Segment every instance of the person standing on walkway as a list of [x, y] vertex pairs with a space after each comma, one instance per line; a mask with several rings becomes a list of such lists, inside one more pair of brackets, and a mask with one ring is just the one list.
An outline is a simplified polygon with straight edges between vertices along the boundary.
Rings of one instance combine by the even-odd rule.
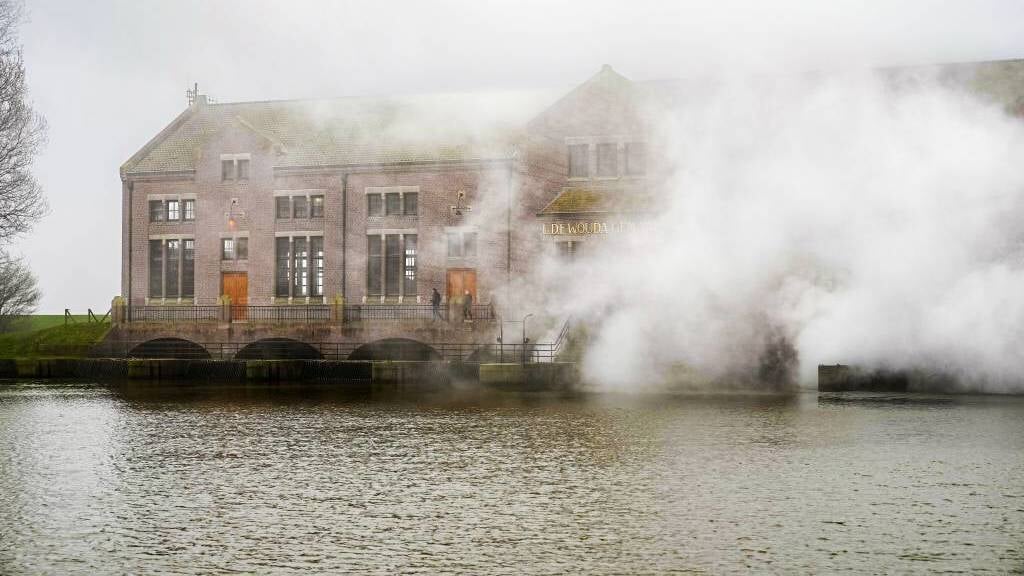
[[436, 288], [433, 288], [431, 299], [432, 311], [432, 321], [436, 320], [441, 319], [440, 310], [441, 296]]
[[466, 289], [463, 301], [463, 318], [467, 320], [472, 320], [472, 308], [473, 298], [470, 292]]

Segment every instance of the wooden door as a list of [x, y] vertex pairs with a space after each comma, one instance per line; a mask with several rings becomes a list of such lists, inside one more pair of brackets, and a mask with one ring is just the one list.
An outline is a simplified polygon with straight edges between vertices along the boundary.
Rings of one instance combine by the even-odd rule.
[[447, 294], [449, 303], [461, 303], [463, 298], [464, 293], [468, 290], [472, 296], [474, 303], [479, 303], [477, 297], [476, 274], [475, 269], [447, 269]]
[[247, 320], [247, 273], [222, 273], [222, 294], [229, 296], [231, 300], [232, 308], [232, 320]]

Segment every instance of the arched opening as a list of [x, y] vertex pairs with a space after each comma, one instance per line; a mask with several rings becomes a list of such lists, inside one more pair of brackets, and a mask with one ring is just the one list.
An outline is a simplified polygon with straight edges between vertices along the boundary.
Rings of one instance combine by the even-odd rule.
[[322, 354], [312, 345], [299, 341], [287, 338], [270, 338], [256, 341], [245, 346], [233, 358], [240, 360], [281, 359], [322, 359]]
[[181, 338], [157, 338], [137, 345], [129, 352], [128, 356], [134, 358], [163, 359], [210, 359], [211, 355], [205, 348], [198, 344]]
[[441, 356], [435, 349], [428, 345], [414, 340], [401, 338], [391, 338], [377, 341], [360, 346], [349, 355], [349, 360], [391, 360], [422, 361], [441, 360]]

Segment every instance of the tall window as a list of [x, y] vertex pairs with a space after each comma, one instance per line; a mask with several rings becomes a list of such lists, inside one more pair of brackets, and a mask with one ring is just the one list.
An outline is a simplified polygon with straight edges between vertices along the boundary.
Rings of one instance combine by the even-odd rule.
[[385, 235], [385, 274], [386, 296], [398, 296], [400, 293], [400, 283], [402, 275], [402, 257], [400, 245], [400, 236], [396, 234]]
[[276, 237], [275, 252], [275, 296], [285, 298], [289, 297], [298, 298], [323, 295], [324, 245], [322, 236], [312, 237], [296, 236], [291, 238], [285, 237]]
[[194, 239], [189, 239], [149, 240], [149, 297], [154, 298], [165, 298], [192, 297], [194, 293]]
[[460, 232], [449, 232], [447, 235], [447, 253], [448, 257], [462, 257], [463, 253], [462, 236]]
[[293, 210], [293, 218], [309, 218], [308, 205], [308, 200], [306, 196], [292, 196]]
[[151, 200], [149, 203], [149, 220], [152, 222], [161, 222], [166, 220], [165, 208], [163, 200]]
[[587, 177], [589, 174], [589, 146], [586, 144], [569, 145], [569, 177]]
[[418, 193], [412, 192], [408, 192], [404, 194], [404, 215], [418, 215]]
[[294, 237], [293, 242], [294, 261], [293, 268], [293, 286], [292, 297], [305, 297], [309, 295], [309, 256], [307, 242], [305, 237]]
[[613, 177], [618, 175], [618, 169], [617, 162], [618, 158], [617, 145], [614, 143], [602, 143], [597, 145], [597, 176], [606, 177]]
[[232, 159], [222, 159], [221, 164], [222, 162], [222, 181], [227, 181], [235, 179], [235, 161]]
[[291, 198], [287, 196], [279, 196], [275, 198], [276, 216], [279, 219], [286, 219], [291, 217]]
[[180, 202], [177, 200], [169, 200], [166, 205], [166, 216], [168, 221], [176, 221], [180, 219]]
[[468, 258], [477, 256], [477, 232], [465, 232], [463, 235], [463, 256]]
[[222, 251], [221, 260], [235, 260], [235, 243], [233, 238], [221, 238], [222, 247]]
[[195, 199], [187, 199], [182, 202], [183, 210], [183, 220], [188, 221], [193, 221], [195, 218]]
[[383, 216], [383, 200], [381, 195], [377, 194], [367, 194], [367, 212], [369, 216]]
[[377, 296], [382, 295], [382, 272], [383, 264], [382, 241], [381, 236], [371, 235], [367, 237], [367, 294]]
[[181, 240], [166, 240], [166, 263], [164, 275], [164, 297], [178, 297], [179, 293], [179, 288], [178, 284], [179, 276], [179, 268], [181, 256]]
[[470, 231], [452, 231], [447, 233], [447, 249], [448, 257], [453, 258], [465, 257], [466, 258], [472, 258], [477, 256], [477, 233]]
[[385, 200], [386, 208], [385, 206], [386, 215], [398, 215], [402, 214], [401, 197], [400, 193], [387, 193], [385, 196]]
[[417, 294], [417, 235], [404, 235], [404, 265], [403, 292], [405, 296], [411, 296]]
[[159, 298], [163, 296], [163, 246], [164, 242], [161, 240], [149, 240], [149, 295], [153, 298]]
[[289, 237], [277, 237], [275, 245], [275, 257], [276, 261], [275, 270], [275, 295], [279, 297], [289, 297], [290, 273], [291, 264], [290, 241]]
[[186, 238], [183, 242], [182, 290], [181, 293], [182, 297], [190, 298], [194, 296], [194, 240]]
[[316, 196], [311, 196], [310, 199], [311, 204], [310, 207], [310, 216], [314, 218], [320, 218], [324, 216], [324, 196], [320, 195]]
[[311, 296], [322, 296], [324, 283], [324, 242], [323, 237], [311, 237], [310, 242], [310, 250], [312, 257], [312, 273]]
[[646, 171], [646, 148], [644, 143], [640, 142], [630, 142], [625, 144], [626, 169], [626, 173], [632, 175], [644, 174]]
[[248, 237], [240, 237], [235, 239], [235, 255], [236, 259], [241, 260], [246, 260], [248, 257]]
[[237, 175], [238, 180], [245, 180], [249, 178], [249, 167], [250, 163], [249, 159], [236, 159]]

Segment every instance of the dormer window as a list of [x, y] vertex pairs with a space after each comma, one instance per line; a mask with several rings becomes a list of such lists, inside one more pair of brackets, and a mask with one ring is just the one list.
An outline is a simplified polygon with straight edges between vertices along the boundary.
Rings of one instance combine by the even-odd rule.
[[602, 177], [614, 177], [618, 176], [618, 152], [616, 143], [602, 143], [597, 145], [597, 176]]
[[586, 144], [574, 144], [569, 146], [569, 178], [586, 178], [589, 174], [589, 146]]
[[221, 155], [221, 173], [222, 181], [241, 180], [248, 180], [250, 173], [250, 156], [247, 152], [246, 154]]

